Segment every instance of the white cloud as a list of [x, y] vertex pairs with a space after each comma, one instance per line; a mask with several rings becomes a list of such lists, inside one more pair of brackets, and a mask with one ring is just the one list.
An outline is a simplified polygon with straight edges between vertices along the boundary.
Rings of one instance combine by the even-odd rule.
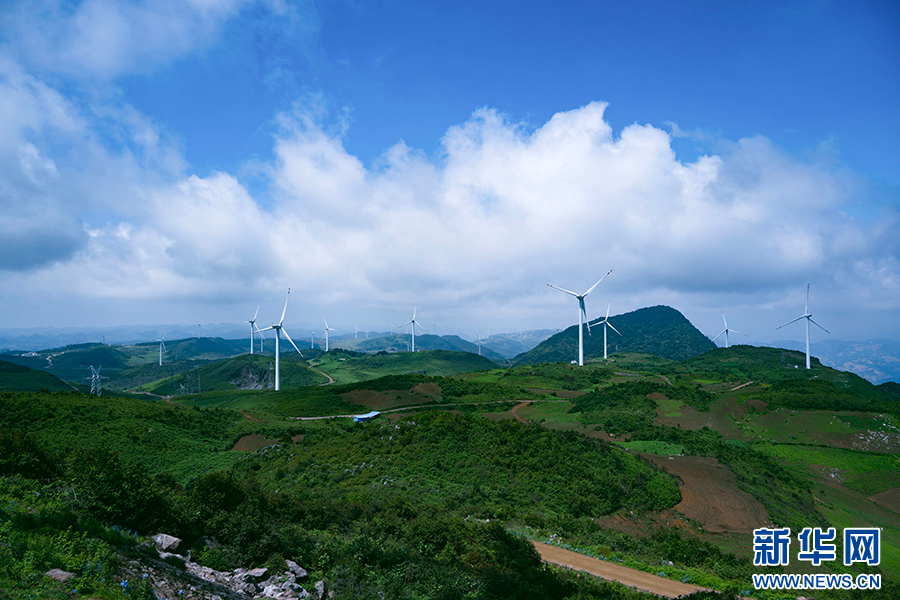
[[87, 0], [73, 5], [59, 0], [36, 0], [20, 3], [6, 10], [1, 21], [7, 40], [12, 40], [20, 59], [45, 71], [92, 77], [109, 78], [128, 72], [144, 72], [205, 45], [213, 39], [225, 21], [239, 11], [245, 0], [159, 0], [137, 1]]
[[[291, 286], [306, 305], [335, 311], [404, 310], [414, 302], [447, 320], [542, 318], [556, 324], [567, 309], [566, 299], [547, 294], [546, 282], [584, 290], [611, 267], [616, 270], [598, 291], [597, 307], [610, 297], [621, 311], [667, 301], [684, 310], [718, 310], [725, 295], [734, 294], [729, 301], [793, 310], [796, 298], [785, 293], [812, 279], [834, 292], [865, 289], [852, 297], [872, 310], [900, 310], [900, 276], [896, 215], [887, 212], [876, 227], [846, 215], [858, 189], [840, 172], [795, 159], [761, 138], [738, 140], [720, 154], [683, 164], [674, 153], [669, 133], [648, 125], [631, 125], [615, 135], [603, 117], [606, 104], [596, 103], [558, 114], [536, 129], [511, 121], [494, 109], [478, 109], [468, 121], [447, 129], [441, 154], [432, 158], [399, 142], [368, 167], [344, 147], [341, 127], [333, 131], [302, 110], [282, 115], [268, 172], [275, 204], [265, 211], [233, 175], [219, 172], [203, 178], [160, 166], [181, 161], [177, 152], [159, 138], [151, 123], [125, 110], [115, 114], [154, 156], [174, 155], [171, 161], [106, 153], [108, 164], [129, 164], [117, 189], [140, 188], [138, 206], [107, 225], [86, 228], [58, 222], [53, 230], [89, 231], [76, 254], [31, 273], [21, 272], [0, 289], [38, 290], [60, 285], [84, 298], [253, 302]], [[20, 145], [20, 171], [58, 179], [70, 175], [36, 145]], [[40, 205], [60, 203], [58, 190]], [[78, 205], [59, 218], [79, 218]], [[37, 214], [24, 214], [23, 222], [36, 224]]]

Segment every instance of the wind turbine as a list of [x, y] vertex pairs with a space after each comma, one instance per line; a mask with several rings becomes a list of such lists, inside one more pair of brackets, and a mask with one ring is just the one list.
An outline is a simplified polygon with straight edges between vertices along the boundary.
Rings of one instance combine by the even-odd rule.
[[607, 359], [607, 327], [612, 328], [617, 334], [622, 335], [608, 320], [611, 303], [611, 300], [608, 304], [608, 307], [606, 315], [604, 319], [598, 323], [595, 323], [595, 327], [602, 324], [604, 327], [604, 359]]
[[358, 326], [355, 326], [355, 338], [353, 339], [358, 339], [358, 333], [359, 331]]
[[411, 325], [412, 337], [411, 352], [415, 352], [415, 329], [417, 325], [423, 329], [423, 330], [427, 331], [427, 328], [426, 328], [416, 321], [416, 307], [414, 304], [414, 313], [412, 319], [408, 322], [403, 324], [402, 326]]
[[280, 391], [280, 336], [283, 331], [288, 340], [302, 357], [302, 353], [290, 337], [287, 331], [282, 329], [289, 297], [290, 289], [288, 287], [286, 300], [281, 318], [278, 323], [258, 331], [275, 330], [275, 391]]
[[712, 339], [713, 342], [717, 339], [723, 334], [725, 334], [725, 348], [729, 348], [729, 340], [728, 333], [737, 333], [741, 335], [748, 335], [728, 328], [726, 318], [725, 320], [724, 311], [722, 311], [723, 322], [725, 328], [716, 337]]
[[590, 324], [586, 317], [586, 312], [584, 302], [584, 298], [596, 288], [598, 284], [610, 274], [612, 269], [585, 292], [580, 295], [574, 292], [555, 286], [551, 284], [547, 284], [548, 286], [573, 296], [578, 300], [579, 306], [579, 322], [578, 337], [579, 341], [578, 364], [583, 366], [583, 325], [587, 320], [588, 331], [590, 335]]
[[329, 352], [329, 339], [328, 332], [334, 330], [334, 328], [330, 328], [327, 323], [327, 320], [323, 318], [323, 320], [325, 324], [325, 331], [324, 335], [325, 341], [325, 352]]
[[254, 352], [254, 342], [253, 338], [255, 329], [258, 330], [258, 327], [256, 327], [256, 321], [260, 306], [259, 303], [253, 318], [247, 322], [250, 326], [250, 354], [252, 355]]
[[166, 333], [164, 333], [162, 337], [162, 338], [156, 340], [160, 343], [159, 350], [159, 366], [162, 366], [162, 355], [165, 348], [164, 340]]
[[481, 348], [482, 342], [479, 335], [477, 333], [476, 335], [476, 342], [478, 350], [478, 355], [482, 357], [482, 352]]
[[311, 345], [310, 347], [311, 349], [315, 349], [314, 339], [315, 333], [314, 331], [311, 331]]
[[812, 319], [812, 316], [808, 309], [809, 299], [809, 293], [810, 283], [807, 286], [807, 296], [804, 314], [792, 320], [777, 328], [780, 329], [801, 319], [806, 319], [806, 368], [810, 370], [810, 358], [809, 323], [811, 322], [827, 333], [831, 333]]

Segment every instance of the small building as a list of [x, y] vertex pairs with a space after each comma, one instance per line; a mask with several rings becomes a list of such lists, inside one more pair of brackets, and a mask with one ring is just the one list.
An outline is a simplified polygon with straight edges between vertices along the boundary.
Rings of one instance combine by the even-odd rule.
[[371, 412], [361, 415], [354, 416], [354, 422], [366, 422], [371, 420], [381, 414], [377, 411], [371, 411]]

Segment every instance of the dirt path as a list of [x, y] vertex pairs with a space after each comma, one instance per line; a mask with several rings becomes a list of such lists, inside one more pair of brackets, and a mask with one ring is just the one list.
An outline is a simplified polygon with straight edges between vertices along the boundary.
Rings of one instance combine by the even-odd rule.
[[260, 422], [260, 420], [259, 419], [254, 417], [246, 412], [243, 411], [239, 411], [241, 415], [242, 415], [249, 420], [250, 420], [254, 422]]
[[522, 417], [518, 414], [518, 410], [528, 406], [531, 403], [527, 402], [522, 402], [516, 405], [511, 411], [512, 414], [517, 421], [524, 424], [528, 424], [529, 422], [528, 420]]
[[328, 379], [327, 383], [318, 384], [321, 386], [327, 385], [334, 384], [334, 382], [333, 378], [324, 372], [310, 365], [309, 368], [314, 371], [324, 376]]
[[709, 589], [668, 579], [655, 575], [560, 548], [538, 542], [532, 542], [544, 562], [586, 572], [605, 579], [618, 582], [633, 588], [667, 598], [674, 598], [700, 591], [712, 591]]
[[737, 386], [731, 389], [730, 391], [735, 391], [752, 384], [753, 383], [755, 383], [753, 381], [749, 381], [745, 383]]

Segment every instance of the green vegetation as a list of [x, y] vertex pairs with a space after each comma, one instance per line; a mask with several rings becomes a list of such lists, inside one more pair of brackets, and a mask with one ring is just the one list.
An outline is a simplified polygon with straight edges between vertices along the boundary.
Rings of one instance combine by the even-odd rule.
[[[716, 346], [700, 332], [677, 310], [666, 306], [655, 306], [609, 318], [610, 323], [623, 334], [608, 342], [620, 352], [648, 353], [676, 360], [681, 360], [713, 350]], [[518, 356], [511, 362], [515, 365], [543, 362], [567, 362], [576, 358], [578, 349], [578, 326], [576, 325], [550, 337], [531, 350]], [[584, 336], [584, 359], [603, 358], [603, 335]]]
[[[679, 361], [646, 354], [623, 353], [579, 367], [566, 362], [525, 364], [503, 370], [475, 354], [446, 351], [369, 355], [340, 350], [282, 357], [282, 392], [268, 390], [271, 356], [245, 355], [214, 361], [197, 340], [194, 359], [157, 367], [154, 344], [124, 353], [98, 344], [62, 349], [50, 358], [76, 373], [85, 358], [119, 357], [108, 385], [142, 385], [170, 399], [94, 397], [70, 390], [21, 392], [57, 380], [43, 370], [47, 357], [17, 357], [42, 369], [0, 363], [0, 441], [0, 598], [68, 598], [72, 591], [42, 575], [50, 567], [76, 573], [72, 586], [101, 600], [121, 598], [122, 557], [140, 558], [139, 536], [160, 530], [181, 537], [200, 563], [220, 569], [274, 565], [289, 557], [329, 584], [337, 599], [383, 596], [393, 598], [630, 598], [634, 592], [542, 564], [524, 536], [557, 543], [641, 569], [735, 593], [750, 588], [750, 531], [715, 534], [675, 511], [686, 483], [666, 474], [639, 455], [679, 455], [661, 465], [707, 465], [706, 477], [722, 477], [739, 498], [753, 497], [772, 523], [797, 531], [806, 526], [882, 526], [887, 598], [900, 571], [900, 523], [893, 491], [900, 487], [900, 422], [895, 385], [874, 386], [857, 377], [815, 364], [811, 372], [793, 367], [803, 355], [775, 349], [738, 346]], [[385, 413], [364, 425], [347, 419], [298, 419], [358, 414], [374, 408]], [[213, 536], [221, 545], [210, 550], [200, 540]], [[705, 492], [693, 487], [684, 502]]]
[[71, 385], [48, 373], [30, 368], [20, 364], [0, 360], [0, 390], [11, 391], [21, 391], [38, 390], [55, 391], [72, 390]]

